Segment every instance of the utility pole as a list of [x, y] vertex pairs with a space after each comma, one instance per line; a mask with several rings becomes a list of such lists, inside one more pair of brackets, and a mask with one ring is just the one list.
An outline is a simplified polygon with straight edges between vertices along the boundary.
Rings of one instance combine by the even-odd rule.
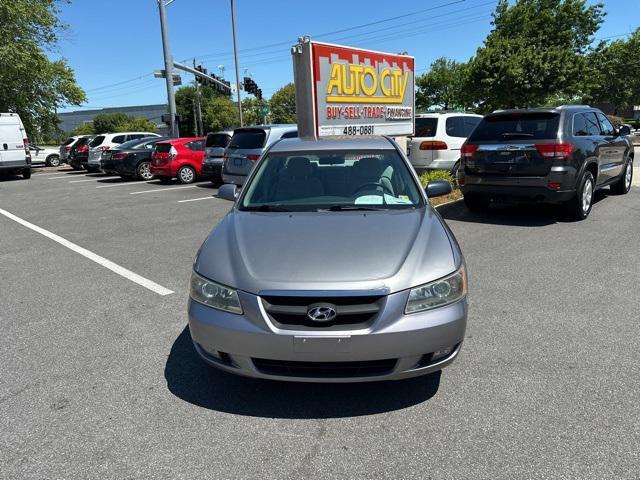
[[[196, 112], [194, 116], [194, 125], [196, 125], [196, 136], [204, 135], [201, 108], [201, 96], [200, 85], [198, 81], [197, 77], [194, 76], [194, 82], [196, 90], [195, 103], [196, 101]], [[195, 70], [196, 67], [196, 61], [194, 57], [193, 62], [193, 66]]]
[[164, 65], [167, 93], [170, 122], [170, 128], [169, 135], [174, 138], [179, 136], [176, 126], [176, 108], [173, 84], [173, 60], [170, 50], [167, 27], [166, 14], [166, 8], [165, 0], [157, 0], [159, 10], [162, 39], [164, 60]]
[[240, 87], [239, 67], [238, 62], [237, 47], [236, 32], [235, 23], [234, 0], [230, 0], [231, 6], [232, 31], [233, 35], [234, 54], [235, 68], [236, 77], [237, 99], [239, 114], [239, 118], [240, 126], [243, 127], [243, 120]]

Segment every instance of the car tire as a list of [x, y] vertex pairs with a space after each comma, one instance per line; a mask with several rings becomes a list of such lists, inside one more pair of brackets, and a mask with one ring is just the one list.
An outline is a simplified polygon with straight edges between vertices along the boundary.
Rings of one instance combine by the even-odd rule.
[[585, 171], [580, 178], [575, 196], [567, 202], [566, 207], [568, 215], [573, 219], [578, 220], [583, 220], [587, 218], [593, 206], [593, 199], [595, 191], [595, 182], [592, 173], [589, 171]]
[[450, 173], [456, 183], [457, 183], [457, 173], [460, 167], [460, 160], [458, 160], [454, 165], [451, 170]]
[[57, 167], [61, 164], [59, 155], [51, 154], [53, 155], [48, 156], [45, 161], [45, 165], [49, 167]]
[[463, 199], [466, 206], [470, 211], [475, 212], [484, 212], [489, 208], [490, 202], [490, 198], [480, 195], [464, 195]]
[[189, 184], [193, 183], [196, 179], [196, 172], [194, 168], [185, 165], [179, 168], [177, 172], [177, 179], [180, 184]]
[[22, 170], [21, 173], [24, 179], [30, 179], [31, 177], [31, 168], [26, 168]]
[[633, 158], [631, 157], [626, 161], [625, 167], [621, 176], [618, 181], [611, 185], [611, 192], [617, 195], [622, 195], [628, 193], [631, 188], [633, 177]]
[[156, 178], [150, 170], [150, 161], [143, 161], [138, 164], [136, 168], [136, 178], [140, 180], [148, 181]]

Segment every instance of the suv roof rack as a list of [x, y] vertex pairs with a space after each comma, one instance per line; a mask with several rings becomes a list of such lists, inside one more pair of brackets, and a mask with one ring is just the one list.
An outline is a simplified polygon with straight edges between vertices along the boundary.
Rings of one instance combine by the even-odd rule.
[[556, 109], [560, 110], [572, 108], [591, 108], [590, 105], [572, 104], [567, 104], [556, 107]]

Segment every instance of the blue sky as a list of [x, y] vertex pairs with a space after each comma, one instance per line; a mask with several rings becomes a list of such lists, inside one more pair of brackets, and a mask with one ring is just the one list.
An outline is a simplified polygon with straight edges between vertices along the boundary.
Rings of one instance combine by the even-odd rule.
[[[320, 1], [288, 0], [236, 0], [236, 17], [241, 74], [247, 69], [267, 97], [293, 78], [289, 48], [300, 35], [308, 34], [318, 40], [392, 52], [406, 51], [415, 57], [418, 73], [424, 72], [433, 59], [443, 56], [463, 61], [472, 56], [490, 30], [490, 15], [498, 0], [365, 0], [324, 0]], [[75, 71], [78, 82], [86, 90], [89, 101], [82, 108], [136, 105], [166, 102], [166, 90], [162, 79], [154, 79], [151, 72], [164, 67], [156, 0], [73, 0], [71, 4], [62, 6], [62, 20], [70, 26], [53, 57], [64, 56]], [[176, 0], [167, 8], [172, 54], [177, 61], [195, 59], [211, 71], [218, 73], [218, 65], [225, 65], [225, 78], [234, 80], [229, 0]], [[606, 0], [607, 17], [596, 37], [620, 36], [640, 26], [639, 0]], [[182, 74], [183, 83], [193, 81], [193, 76]]]

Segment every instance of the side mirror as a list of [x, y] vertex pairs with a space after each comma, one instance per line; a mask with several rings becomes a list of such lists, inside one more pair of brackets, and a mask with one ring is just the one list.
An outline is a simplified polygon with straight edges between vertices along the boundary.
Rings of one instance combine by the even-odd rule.
[[631, 134], [631, 131], [629, 127], [625, 125], [624, 125], [619, 128], [618, 133], [619, 136], [627, 136]]
[[453, 191], [450, 183], [445, 180], [439, 180], [437, 181], [433, 181], [428, 183], [425, 189], [426, 193], [429, 198], [432, 198], [449, 194]]
[[237, 186], [234, 184], [224, 184], [219, 187], [217, 197], [222, 199], [231, 201], [235, 201], [237, 196]]

